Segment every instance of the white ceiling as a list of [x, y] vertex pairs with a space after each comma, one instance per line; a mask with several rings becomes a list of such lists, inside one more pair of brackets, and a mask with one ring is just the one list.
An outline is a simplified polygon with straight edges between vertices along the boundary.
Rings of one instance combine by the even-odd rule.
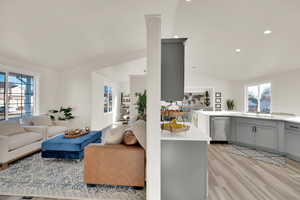
[[[0, 58], [15, 60], [21, 63], [31, 63], [32, 65], [60, 70], [75, 67], [106, 66], [113, 65], [145, 56], [146, 38], [144, 15], [160, 13], [163, 15], [163, 36], [167, 37], [176, 35], [189, 37], [187, 53], [187, 67], [191, 67], [213, 76], [231, 80], [247, 79], [265, 74], [294, 69], [300, 67], [300, 28], [299, 24], [300, 14], [300, 0], [193, 0], [188, 3], [183, 0], [83, 0], [28, 0], [24, 1], [0, 0]], [[274, 32], [267, 36], [262, 33], [268, 28]], [[236, 48], [242, 49], [240, 53], [235, 52]]]
[[[299, 68], [300, 68], [300, 28], [299, 24], [300, 16], [300, 0], [194, 0], [188, 4], [182, 1], [178, 7], [176, 14], [176, 19], [175, 30], [177, 34], [189, 37], [189, 56], [188, 61], [190, 66], [214, 76], [232, 80], [247, 79], [272, 73]], [[262, 34], [267, 28], [274, 32], [269, 35]], [[234, 52], [237, 48], [241, 49], [240, 53]]]
[[84, 0], [28, 0], [24, 1], [0, 0], [0, 56], [31, 62], [35, 65], [58, 69], [67, 68], [89, 65], [97, 65], [110, 64], [110, 60], [117, 60], [121, 57], [132, 57], [127, 54], [138, 54], [146, 48], [146, 36], [144, 14], [164, 13], [164, 20], [166, 24], [163, 31], [168, 33], [173, 25], [170, 19], [174, 19], [177, 4], [177, 0], [166, 0], [162, 1], [158, 0]]

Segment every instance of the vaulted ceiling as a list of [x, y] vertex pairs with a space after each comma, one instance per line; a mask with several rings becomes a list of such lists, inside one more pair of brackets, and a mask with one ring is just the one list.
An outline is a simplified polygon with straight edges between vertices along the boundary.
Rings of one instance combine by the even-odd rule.
[[[144, 14], [162, 14], [163, 26], [162, 35], [166, 37], [181, 36], [188, 37], [187, 66], [194, 70], [198, 70], [216, 77], [232, 80], [246, 79], [271, 73], [300, 68], [300, 26], [298, 25], [300, 17], [300, 1], [296, 0], [203, 0], [192, 0], [188, 2], [181, 0], [70, 0], [28, 0], [24, 1], [10, 0], [0, 0], [0, 59], [14, 60], [20, 63], [30, 63], [35, 66], [51, 68], [56, 70], [69, 69], [75, 67], [106, 66], [144, 57], [146, 45], [146, 34], [144, 18]], [[272, 34], [268, 35], [262, 34], [267, 29], [272, 30]], [[234, 49], [242, 49], [238, 54]]]
[[165, 13], [164, 19], [166, 23], [164, 27], [164, 32], [169, 32], [173, 25], [170, 19], [174, 19], [177, 1], [169, 0], [90, 0], [28, 0], [24, 1], [6, 0], [0, 0], [0, 57], [16, 59], [22, 62], [26, 61], [38, 66], [60, 69], [91, 65], [98, 65], [109, 64], [111, 60], [117, 60], [121, 57], [133, 57], [145, 56], [146, 40], [146, 35], [144, 15], [155, 13]]

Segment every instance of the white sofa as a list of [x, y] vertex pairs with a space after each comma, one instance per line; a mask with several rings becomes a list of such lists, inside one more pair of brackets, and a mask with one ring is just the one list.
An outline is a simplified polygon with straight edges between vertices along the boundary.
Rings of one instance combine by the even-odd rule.
[[25, 156], [34, 152], [40, 150], [42, 142], [46, 136], [47, 130], [46, 126], [25, 126], [21, 127], [19, 121], [20, 120], [6, 120], [4, 121], [0, 121], [0, 165], [4, 168], [8, 167], [8, 163], [18, 159], [19, 158]]
[[49, 138], [54, 137], [66, 131], [68, 128], [64, 126], [61, 126], [52, 121], [47, 115], [40, 115], [38, 116], [27, 117], [22, 119], [21, 118], [21, 122], [22, 126], [42, 126], [46, 127], [47, 131], [46, 130], [46, 135], [44, 139], [48, 139]]

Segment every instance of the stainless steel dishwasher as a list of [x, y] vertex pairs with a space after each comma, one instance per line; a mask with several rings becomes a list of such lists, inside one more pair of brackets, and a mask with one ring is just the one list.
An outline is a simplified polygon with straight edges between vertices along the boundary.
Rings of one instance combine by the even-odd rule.
[[213, 142], [214, 141], [219, 141], [224, 142], [228, 141], [231, 129], [231, 118], [229, 117], [212, 117], [211, 119], [210, 136]]

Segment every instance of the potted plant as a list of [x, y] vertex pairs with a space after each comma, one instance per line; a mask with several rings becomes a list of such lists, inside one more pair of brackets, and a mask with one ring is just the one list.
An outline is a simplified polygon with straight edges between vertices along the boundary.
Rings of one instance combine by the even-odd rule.
[[56, 123], [60, 123], [63, 122], [64, 124], [69, 122], [71, 120], [75, 118], [72, 113], [73, 109], [72, 107], [65, 107], [61, 106], [60, 109], [57, 109], [49, 110], [49, 113], [50, 119]]
[[235, 106], [234, 100], [232, 99], [228, 99], [226, 102], [228, 110], [230, 111], [234, 110]]
[[138, 119], [146, 120], [146, 104], [147, 102], [146, 91], [145, 89], [144, 93], [137, 93], [134, 95], [138, 98], [136, 104], [137, 106], [136, 107], [138, 111], [139, 117], [138, 115]]

